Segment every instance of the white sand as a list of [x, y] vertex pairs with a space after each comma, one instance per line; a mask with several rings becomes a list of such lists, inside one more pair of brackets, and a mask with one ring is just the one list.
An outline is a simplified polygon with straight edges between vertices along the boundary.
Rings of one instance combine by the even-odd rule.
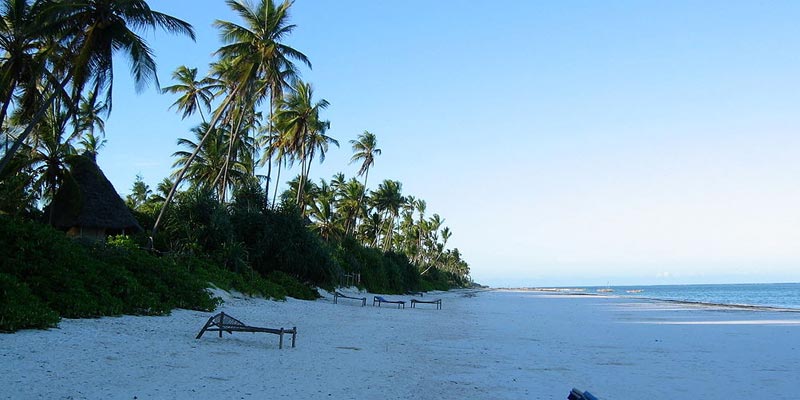
[[800, 368], [800, 314], [744, 310], [724, 310], [606, 297], [549, 295], [540, 293], [488, 291], [467, 298], [464, 291], [425, 296], [444, 298], [442, 311], [426, 304], [414, 309], [360, 307], [355, 301], [344, 300], [336, 306], [328, 298], [314, 302], [293, 300], [278, 302], [230, 297], [220, 309], [249, 324], [299, 328], [297, 347], [279, 350], [277, 335], [238, 333], [218, 338], [214, 332], [198, 340], [193, 339], [211, 313], [177, 310], [169, 317], [128, 317], [62, 321], [58, 329], [0, 335], [0, 399], [205, 399], [316, 398], [349, 399], [565, 399], [572, 386], [590, 391], [602, 399], [745, 399], [800, 398], [797, 385]]

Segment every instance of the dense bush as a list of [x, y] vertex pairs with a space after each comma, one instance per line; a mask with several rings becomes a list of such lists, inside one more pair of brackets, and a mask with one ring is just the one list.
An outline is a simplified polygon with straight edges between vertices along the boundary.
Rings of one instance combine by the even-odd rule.
[[284, 300], [287, 294], [285, 289], [281, 286], [260, 276], [252, 270], [248, 271], [236, 272], [220, 268], [211, 261], [196, 256], [182, 255], [170, 256], [174, 257], [176, 262], [183, 266], [200, 280], [209, 283], [218, 288], [228, 291], [237, 291], [252, 296], [258, 296], [280, 300]]
[[288, 296], [299, 299], [310, 300], [314, 300], [321, 297], [317, 290], [303, 284], [293, 277], [280, 271], [273, 271], [266, 276], [268, 280], [285, 289]]
[[4, 273], [0, 273], [0, 332], [12, 332], [21, 329], [34, 328], [43, 329], [53, 327], [59, 320], [58, 314], [45, 305], [41, 300], [34, 295], [26, 284], [21, 282], [14, 276]]
[[[24, 222], [0, 215], [0, 272], [4, 277], [3, 283], [4, 297], [13, 292], [15, 297], [6, 297], [1, 319], [11, 321], [12, 315], [29, 315], [20, 322], [18, 317], [1, 328], [11, 330], [26, 327], [43, 327], [52, 322], [52, 314], [71, 318], [126, 314], [164, 314], [177, 307], [201, 310], [213, 310], [218, 303], [205, 289], [208, 284], [171, 259], [155, 257], [142, 251], [121, 246], [105, 246], [95, 243], [83, 243], [69, 239], [61, 232], [35, 222]], [[27, 292], [37, 300], [33, 301]]]
[[404, 255], [390, 252], [385, 253], [377, 249], [364, 247], [351, 238], [342, 241], [338, 246], [334, 254], [335, 259], [346, 273], [361, 273], [361, 285], [372, 293], [391, 293], [396, 294], [420, 290], [419, 270]]

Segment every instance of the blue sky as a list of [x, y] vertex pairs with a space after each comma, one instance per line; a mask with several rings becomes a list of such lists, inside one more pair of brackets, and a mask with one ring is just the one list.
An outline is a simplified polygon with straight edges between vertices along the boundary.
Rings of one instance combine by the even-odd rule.
[[[353, 177], [358, 167], [347, 164], [351, 153], [348, 142], [366, 129], [376, 134], [383, 152], [370, 173], [371, 187], [384, 178], [402, 181], [404, 193], [428, 200], [428, 213], [440, 213], [454, 233], [450, 243], [464, 254], [477, 281], [497, 286], [800, 281], [800, 24], [800, 2], [708, 1], [704, 2], [578, 1], [556, 2], [503, 1], [487, 2], [423, 1], [388, 2], [298, 0], [291, 16], [298, 29], [287, 42], [310, 57], [314, 70], [303, 69], [303, 78], [314, 85], [316, 96], [332, 103], [324, 115], [332, 122], [329, 134], [341, 142], [341, 149], [332, 149], [323, 165], [314, 164], [311, 176], [328, 179], [337, 171]], [[186, 136], [199, 117], [184, 121], [168, 107], [175, 99], [151, 89], [135, 95], [123, 60], [119, 60], [113, 113], [107, 122], [107, 144], [98, 161], [119, 191], [127, 194], [137, 172], [152, 186], [169, 174], [177, 138]], [[181, 64], [205, 70], [220, 42], [211, 25], [214, 19], [237, 20], [222, 1], [150, 0], [151, 7], [191, 22], [197, 30], [198, 42], [159, 33], [145, 35], [156, 52], [162, 86], [170, 85], [170, 73]]]

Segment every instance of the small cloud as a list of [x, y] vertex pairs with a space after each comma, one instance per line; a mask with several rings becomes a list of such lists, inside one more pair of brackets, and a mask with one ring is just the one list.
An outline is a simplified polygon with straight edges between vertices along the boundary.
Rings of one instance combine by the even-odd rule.
[[655, 276], [658, 278], [670, 278], [672, 275], [672, 273], [668, 272], [660, 272]]

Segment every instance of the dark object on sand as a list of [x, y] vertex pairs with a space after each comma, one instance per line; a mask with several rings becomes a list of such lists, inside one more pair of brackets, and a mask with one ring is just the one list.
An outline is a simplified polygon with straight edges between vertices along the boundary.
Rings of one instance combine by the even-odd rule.
[[570, 400], [599, 400], [599, 399], [587, 391], [583, 391], [583, 392], [577, 389], [573, 388], [570, 393], [567, 399]]
[[292, 334], [292, 349], [295, 345], [297, 331], [296, 327], [289, 329], [280, 328], [279, 329], [249, 326], [227, 314], [221, 312], [211, 317], [207, 322], [196, 337], [198, 340], [207, 331], [218, 331], [220, 339], [222, 336], [222, 332], [226, 331], [231, 334], [235, 331], [238, 332], [258, 332], [269, 333], [279, 335], [280, 339], [278, 348], [282, 348], [283, 342], [283, 334]]
[[409, 302], [411, 302], [411, 308], [417, 308], [414, 306], [418, 303], [433, 304], [435, 304], [437, 309], [441, 309], [442, 307], [442, 300], [438, 299], [426, 301], [414, 299], [413, 299]]
[[334, 294], [334, 304], [338, 304], [338, 298], [342, 298], [349, 299], [358, 300], [362, 302], [362, 307], [366, 305], [367, 299], [366, 297], [354, 297], [345, 295], [337, 291]]
[[381, 296], [374, 296], [373, 301], [373, 307], [377, 304], [379, 308], [381, 304], [382, 303], [398, 304], [398, 310], [402, 305], [402, 308], [405, 308], [405, 301], [391, 301], [386, 299]]

